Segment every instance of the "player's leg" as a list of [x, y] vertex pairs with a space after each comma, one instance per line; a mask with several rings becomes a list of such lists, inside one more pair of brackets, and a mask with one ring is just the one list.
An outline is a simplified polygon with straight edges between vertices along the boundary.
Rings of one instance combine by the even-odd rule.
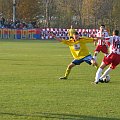
[[106, 70], [108, 71], [104, 71], [106, 72], [102, 75], [107, 74], [111, 71], [112, 68], [113, 70], [114, 68], [115, 69], [118, 64], [119, 66], [120, 60], [120, 56], [116, 54], [112, 53], [106, 57], [105, 56], [101, 65], [96, 74], [95, 81], [96, 85], [99, 81], [100, 82], [101, 79], [100, 78], [102, 71], [106, 66], [110, 64], [110, 67], [111, 69], [108, 69]]
[[100, 51], [101, 51], [101, 47], [102, 46], [98, 45], [95, 50], [94, 53], [93, 57], [95, 60], [96, 62], [97, 60], [97, 56]]
[[101, 81], [100, 81], [100, 77], [104, 68], [107, 66], [104, 62], [102, 62], [96, 73], [95, 79], [94, 83], [97, 84], [99, 83], [97, 82], [103, 82]]
[[107, 45], [103, 45], [101, 50], [102, 54], [103, 52], [105, 57], [106, 56], [107, 57], [109, 55], [108, 50], [108, 46]]
[[67, 79], [70, 73], [72, 68], [77, 65], [80, 65], [83, 61], [84, 63], [83, 59], [84, 58], [77, 60], [78, 59], [73, 60], [68, 66], [65, 73], [64, 77], [60, 77], [59, 79]]
[[[111, 53], [113, 54], [110, 55], [109, 54], [108, 59], [109, 57], [110, 56], [111, 60], [109, 60], [110, 62], [108, 63], [111, 63], [110, 66], [103, 74], [100, 78], [101, 79], [102, 79], [107, 76], [110, 72], [111, 70], [115, 69], [118, 64], [119, 66], [120, 60], [120, 56], [116, 54]], [[107, 57], [106, 56], [106, 58], [107, 58]]]
[[67, 79], [69, 74], [70, 74], [71, 70], [75, 65], [74, 63], [70, 63], [67, 68], [64, 76], [59, 78], [60, 79]]
[[65, 74], [66, 79], [67, 78], [71, 71], [71, 69], [76, 65], [74, 63], [70, 63], [67, 68]]
[[109, 74], [112, 69], [109, 67], [110, 68], [106, 69], [102, 76], [99, 78], [102, 79], [108, 75], [109, 75]]
[[104, 81], [100, 79], [103, 69], [108, 65], [111, 64], [111, 55], [107, 56], [108, 57], [105, 56], [101, 64], [96, 73], [95, 79], [94, 83], [99, 84], [97, 83], [102, 82]]
[[83, 59], [83, 60], [90, 65], [92, 65], [96, 67], [98, 70], [99, 66], [95, 59], [90, 55], [89, 55], [87, 56]]
[[94, 54], [93, 58], [97, 61], [97, 56], [99, 52], [97, 51], [95, 51]]
[[97, 68], [98, 70], [99, 66], [95, 59], [93, 57], [91, 60], [92, 65], [95, 66], [96, 70]]

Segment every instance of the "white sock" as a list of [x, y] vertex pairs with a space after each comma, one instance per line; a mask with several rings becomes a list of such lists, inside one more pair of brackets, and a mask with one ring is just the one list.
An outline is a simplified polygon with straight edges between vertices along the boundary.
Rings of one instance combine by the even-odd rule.
[[101, 79], [102, 79], [107, 76], [112, 69], [109, 67], [103, 74], [100, 78]]
[[99, 79], [103, 70], [102, 68], [99, 68], [96, 73], [95, 82], [99, 82]]

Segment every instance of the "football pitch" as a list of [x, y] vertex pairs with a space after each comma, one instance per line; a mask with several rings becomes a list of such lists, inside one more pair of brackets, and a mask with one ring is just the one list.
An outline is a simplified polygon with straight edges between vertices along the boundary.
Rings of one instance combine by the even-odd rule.
[[[67, 46], [58, 42], [54, 40], [0, 40], [0, 120], [120, 120], [120, 65], [110, 74], [111, 79], [110, 83], [101, 83], [97, 85], [90, 84], [94, 79], [96, 71], [97, 69], [84, 63], [72, 69], [71, 73], [68, 80], [59, 80], [59, 77], [63, 76], [65, 72], [67, 66], [73, 59], [69, 50]], [[93, 44], [88, 44], [89, 47], [92, 54], [95, 47]], [[103, 59], [103, 54], [98, 54], [98, 61], [100, 64], [102, 57]]]

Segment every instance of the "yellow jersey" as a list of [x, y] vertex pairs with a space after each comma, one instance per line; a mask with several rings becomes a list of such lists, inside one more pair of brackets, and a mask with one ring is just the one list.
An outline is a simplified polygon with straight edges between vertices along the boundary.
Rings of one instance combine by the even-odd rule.
[[86, 47], [86, 43], [91, 43], [95, 40], [93, 38], [83, 37], [84, 38], [79, 38], [79, 39], [75, 41], [74, 39], [66, 40], [62, 40], [62, 43], [67, 44], [69, 47], [72, 55], [74, 59], [79, 59], [83, 58], [88, 55], [90, 54], [90, 53], [87, 46]]

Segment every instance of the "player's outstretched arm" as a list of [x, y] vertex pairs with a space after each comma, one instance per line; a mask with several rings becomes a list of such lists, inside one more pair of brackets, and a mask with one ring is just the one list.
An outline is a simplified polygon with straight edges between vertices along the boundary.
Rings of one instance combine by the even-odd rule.
[[92, 41], [97, 42], [99, 38], [96, 37], [92, 39], [94, 40]]
[[95, 40], [92, 41], [96, 42], [100, 39], [103, 40], [105, 38], [103, 37], [96, 37], [92, 38]]
[[52, 31], [50, 34], [50, 35], [57, 40], [57, 41], [62, 42], [62, 39], [61, 39], [57, 37], [56, 36]]
[[103, 37], [95, 37], [95, 38], [103, 40], [105, 38]]

